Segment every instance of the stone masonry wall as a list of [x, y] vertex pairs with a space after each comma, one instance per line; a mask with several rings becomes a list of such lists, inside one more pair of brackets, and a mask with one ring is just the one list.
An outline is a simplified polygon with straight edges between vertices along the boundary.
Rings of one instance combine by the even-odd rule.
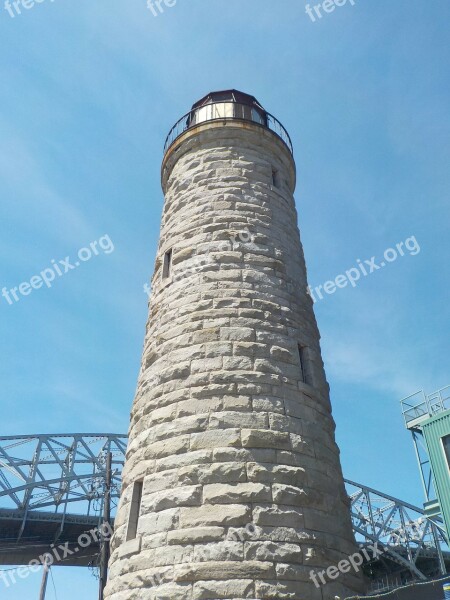
[[[311, 298], [307, 295], [306, 272], [293, 197], [296, 168], [286, 147], [275, 135], [256, 126], [241, 127], [237, 125], [204, 130], [187, 138], [168, 160], [165, 185], [165, 203], [140, 375], [131, 417], [130, 440], [114, 539], [106, 597], [110, 600], [215, 600], [266, 599], [327, 600], [361, 591], [361, 581], [351, 573], [318, 590], [308, 574], [335, 565], [356, 551], [334, 432], [334, 427]], [[134, 481], [144, 481], [137, 537], [126, 541]], [[172, 249], [171, 276], [163, 280], [164, 254]], [[303, 347], [303, 375], [300, 363], [299, 345]]]

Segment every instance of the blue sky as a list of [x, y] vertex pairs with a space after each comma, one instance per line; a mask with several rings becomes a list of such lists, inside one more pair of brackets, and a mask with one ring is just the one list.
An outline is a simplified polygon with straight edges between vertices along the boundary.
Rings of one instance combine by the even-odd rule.
[[[126, 431], [137, 378], [147, 310], [143, 286], [152, 273], [163, 199], [158, 177], [164, 140], [172, 124], [208, 91], [233, 87], [251, 93], [286, 125], [293, 140], [298, 170], [297, 207], [311, 286], [321, 285], [362, 260], [381, 256], [386, 249], [414, 235], [422, 251], [406, 256], [316, 304], [316, 308], [345, 476], [418, 504], [422, 494], [411, 441], [402, 423], [398, 399], [424, 387], [429, 393], [450, 383], [448, 344], [449, 240], [449, 123], [448, 26], [450, 7], [447, 1], [357, 0], [313, 23], [306, 14], [304, 2], [256, 0], [182, 0], [155, 18], [143, 0], [44, 1], [12, 18], [0, 5], [1, 73], [0, 162], [0, 287], [14, 288], [52, 264], [108, 234], [116, 250], [99, 254], [55, 281], [51, 289], [40, 288], [11, 306], [0, 296], [0, 372], [2, 384], [1, 434]], [[71, 600], [96, 597], [96, 583], [87, 570], [54, 569], [57, 597]], [[0, 594], [6, 600], [26, 600], [37, 595], [39, 574]], [[56, 597], [50, 584], [48, 598]]]

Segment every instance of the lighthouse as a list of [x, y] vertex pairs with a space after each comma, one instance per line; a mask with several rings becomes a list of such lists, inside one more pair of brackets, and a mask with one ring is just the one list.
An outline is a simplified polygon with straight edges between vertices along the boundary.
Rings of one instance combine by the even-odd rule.
[[296, 171], [291, 140], [285, 128], [252, 96], [233, 89], [208, 94], [174, 125], [166, 141], [161, 174], [164, 202], [159, 242], [151, 288], [149, 315], [135, 400], [132, 409], [122, 493], [115, 524], [106, 597], [110, 600], [226, 600], [259, 599], [332, 600], [362, 591], [362, 579], [356, 570], [337, 568], [357, 551], [334, 431], [329, 392], [321, 356], [320, 338], [310, 297], [294, 199]]

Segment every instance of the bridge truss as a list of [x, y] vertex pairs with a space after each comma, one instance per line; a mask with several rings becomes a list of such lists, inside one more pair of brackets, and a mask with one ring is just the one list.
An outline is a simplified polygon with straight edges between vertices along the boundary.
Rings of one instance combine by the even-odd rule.
[[[112, 453], [112, 504], [116, 504], [120, 494], [121, 476], [127, 442], [126, 436], [112, 434], [14, 436], [0, 437], [0, 564], [25, 564], [47, 550], [50, 545], [62, 540], [74, 545], [82, 533], [99, 525], [102, 519], [106, 476], [106, 457]], [[98, 544], [93, 544], [78, 555], [70, 564], [88, 564], [98, 551]]]
[[450, 568], [450, 554], [447, 550], [447, 536], [442, 520], [437, 518], [431, 519], [426, 516], [423, 509], [368, 487], [345, 479], [351, 503], [351, 516], [356, 540], [363, 546], [376, 544], [381, 551], [380, 557], [365, 564], [365, 571], [373, 583], [372, 590], [387, 590], [414, 581], [426, 581], [440, 575], [445, 575]]
[[[0, 565], [25, 564], [43, 553], [53, 544], [60, 541], [74, 545], [80, 534], [100, 524], [102, 518], [106, 475], [106, 456], [112, 453], [112, 505], [117, 504], [120, 493], [122, 471], [128, 438], [124, 435], [108, 434], [62, 434], [57, 435], [14, 436], [0, 437]], [[351, 503], [351, 515], [356, 539], [362, 545], [378, 544], [383, 550], [381, 556], [365, 565], [365, 570], [370, 579], [380, 582], [384, 578], [391, 587], [394, 580], [399, 584], [414, 580], [425, 580], [436, 575], [445, 573], [450, 565], [450, 555], [442, 550], [446, 545], [446, 534], [441, 521], [428, 519], [422, 509], [358, 483], [345, 480]], [[98, 552], [98, 546], [93, 545], [64, 564], [88, 565]]]

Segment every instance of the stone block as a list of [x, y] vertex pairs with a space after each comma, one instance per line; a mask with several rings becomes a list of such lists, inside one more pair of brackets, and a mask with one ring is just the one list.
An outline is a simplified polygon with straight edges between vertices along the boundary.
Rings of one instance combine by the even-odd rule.
[[313, 440], [307, 438], [302, 435], [298, 435], [294, 433], [290, 433], [291, 442], [291, 446], [293, 451], [313, 457], [315, 456], [315, 450]]
[[176, 508], [154, 514], [142, 515], [139, 520], [138, 533], [144, 536], [155, 534], [175, 528], [178, 524], [178, 518], [180, 513], [180, 509]]
[[224, 357], [223, 362], [223, 368], [226, 370], [237, 370], [252, 371], [253, 369], [252, 359], [248, 357], [242, 357], [230, 356], [228, 357]]
[[241, 445], [241, 438], [239, 429], [231, 429], [210, 430], [202, 433], [192, 434], [191, 439], [191, 450], [196, 450], [208, 448], [231, 447], [236, 447]]
[[167, 537], [167, 542], [171, 545], [204, 543], [223, 540], [225, 537], [225, 529], [222, 527], [196, 527], [194, 528], [179, 529], [168, 532]]
[[249, 462], [247, 465], [247, 472], [248, 480], [264, 483], [279, 483], [301, 485], [305, 484], [307, 477], [305, 469], [286, 465], [279, 465]]
[[192, 373], [200, 373], [213, 371], [222, 369], [222, 364], [223, 360], [222, 357], [215, 357], [217, 358], [212, 358], [197, 360], [193, 360], [191, 364], [191, 369]]
[[198, 399], [190, 399], [179, 402], [174, 408], [177, 410], [177, 417], [182, 417], [200, 414], [207, 414], [219, 410], [221, 405], [221, 402], [219, 398], [202, 398]]
[[234, 341], [238, 342], [243, 341], [255, 341], [255, 331], [253, 328], [233, 327], [223, 327], [220, 331], [221, 340], [230, 341]]
[[146, 514], [150, 512], [157, 512], [168, 509], [184, 506], [197, 506], [201, 504], [202, 494], [202, 487], [198, 485], [191, 486], [175, 487], [157, 492], [143, 495], [141, 507], [142, 514]]
[[324, 600], [321, 589], [314, 587], [311, 582], [291, 581], [286, 582], [276, 581], [268, 581], [260, 581], [256, 582], [256, 597], [263, 600]]
[[273, 505], [259, 505], [254, 507], [253, 512], [253, 520], [258, 526], [281, 527], [291, 527], [300, 529], [304, 527], [304, 519], [302, 511], [291, 506]]
[[148, 596], [144, 595], [136, 596], [136, 599], [132, 598], [127, 598], [127, 600], [192, 600], [192, 589], [190, 585], [183, 584], [169, 583], [148, 590]]
[[219, 341], [220, 337], [220, 327], [213, 327], [194, 332], [191, 339], [193, 344], [201, 344], [211, 342]]
[[230, 483], [234, 483], [246, 481], [246, 472], [244, 464], [233, 462], [224, 462], [222, 463], [214, 463], [210, 465], [205, 465], [200, 468], [196, 465], [180, 468], [178, 471], [178, 483], [181, 485], [187, 485], [220, 483], [224, 481]]
[[142, 539], [141, 548], [142, 551], [151, 549], [152, 550], [156, 548], [160, 547], [166, 544], [167, 538], [167, 532], [163, 531], [163, 532], [150, 535], [147, 535]]
[[225, 561], [239, 561], [244, 559], [244, 547], [243, 543], [226, 540], [221, 542], [202, 544], [196, 544], [194, 550], [193, 561], [196, 562]]
[[246, 580], [234, 579], [236, 580], [218, 581], [201, 581], [194, 583], [192, 600], [210, 600], [233, 599], [243, 599], [255, 597], [254, 596], [253, 592], [254, 588], [253, 580]]
[[278, 562], [276, 565], [277, 578], [281, 580], [296, 581], [301, 581], [306, 582], [311, 581], [311, 570], [309, 566], [305, 566], [297, 564], [288, 563], [284, 563]]
[[284, 449], [290, 449], [290, 439], [288, 433], [268, 430], [256, 429], [243, 429], [241, 433], [242, 443], [243, 447], [248, 448], [273, 448], [281, 450]]
[[206, 504], [200, 507], [184, 508], [180, 508], [180, 526], [184, 528], [195, 527], [201, 527], [218, 526], [225, 527], [245, 525], [251, 521], [251, 513], [250, 506], [242, 504], [216, 505]]
[[124, 558], [128, 558], [134, 554], [140, 553], [141, 547], [141, 537], [139, 536], [134, 539], [125, 542], [120, 545], [118, 554], [119, 558], [123, 559]]
[[272, 486], [273, 494], [273, 498], [275, 503], [299, 506], [309, 505], [308, 496], [307, 492], [303, 489], [291, 485], [281, 484], [275, 484]]
[[208, 424], [208, 415], [193, 415], [175, 419], [174, 419], [169, 423], [166, 422], [156, 425], [151, 429], [153, 438], [155, 441], [167, 438], [171, 438], [186, 434], [205, 430]]
[[274, 565], [270, 562], [254, 561], [236, 561], [232, 562], [216, 561], [209, 562], [193, 563], [189, 565], [180, 565], [175, 568], [175, 577], [176, 581], [223, 580], [246, 579], [272, 579], [276, 573]]
[[188, 434], [184, 436], [174, 437], [169, 439], [153, 443], [146, 447], [145, 448], [145, 452], [143, 458], [147, 459], [156, 459], [174, 455], [186, 452], [189, 448], [189, 443], [190, 439]]
[[280, 413], [275, 415], [269, 414], [269, 423], [270, 429], [276, 429], [286, 431], [286, 429], [281, 429], [281, 427], [274, 427], [272, 424], [277, 416], [282, 416], [284, 412], [284, 404], [282, 400], [278, 398], [274, 397], [270, 397], [253, 397], [253, 407], [254, 411], [258, 411], [272, 413]]
[[275, 463], [277, 459], [275, 450], [271, 449], [253, 448], [249, 449], [241, 448], [218, 448], [213, 451], [213, 458], [214, 462], [219, 461], [234, 461], [238, 462], [259, 461], [266, 463]]
[[155, 551], [152, 552], [152, 561], [154, 566], [162, 566], [173, 565], [192, 562], [193, 559], [194, 545], [165, 545], [160, 547]]
[[263, 413], [260, 414], [252, 412], [245, 413], [236, 411], [223, 411], [223, 412], [212, 414], [210, 418], [210, 427], [213, 428], [247, 427], [268, 428], [268, 415]]
[[216, 504], [233, 504], [241, 502], [269, 502], [273, 499], [270, 486], [265, 485], [258, 483], [239, 483], [237, 484], [215, 484], [205, 485], [203, 489], [203, 499], [205, 503]]
[[238, 396], [234, 397], [230, 396], [226, 396], [222, 398], [222, 409], [225, 411], [239, 411], [243, 412], [247, 411], [251, 411], [252, 407], [251, 398], [248, 396]]
[[301, 546], [297, 544], [282, 542], [263, 541], [251, 542], [244, 542], [245, 560], [258, 560], [276, 562], [289, 562], [302, 564], [303, 560]]
[[197, 451], [193, 451], [183, 454], [158, 459], [155, 463], [155, 469], [157, 472], [185, 466], [206, 464], [211, 462], [212, 454], [212, 450], [201, 450]]

